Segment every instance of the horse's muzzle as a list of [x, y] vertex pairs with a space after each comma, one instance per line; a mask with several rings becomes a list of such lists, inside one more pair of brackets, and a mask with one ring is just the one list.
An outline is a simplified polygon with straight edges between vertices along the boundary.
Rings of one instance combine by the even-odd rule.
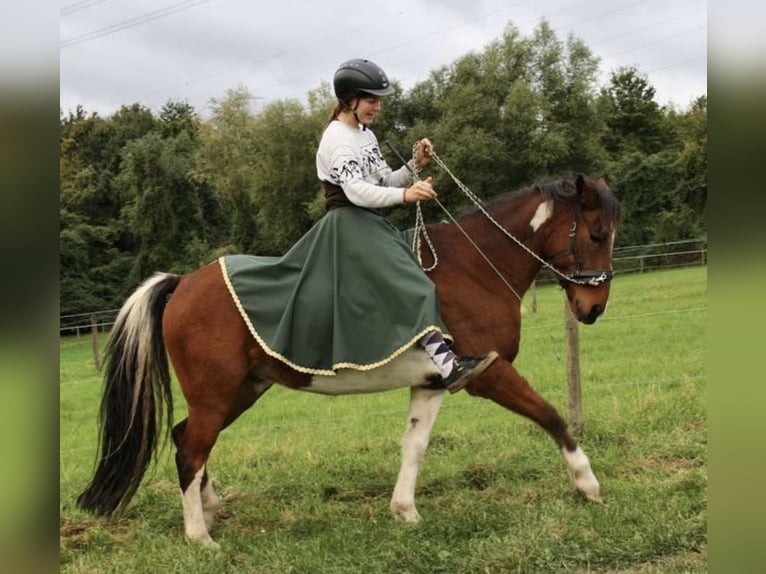
[[586, 315], [579, 315], [578, 319], [583, 323], [589, 325], [594, 323], [600, 315], [602, 315], [605, 309], [605, 306], [597, 304], [592, 306], [588, 314]]

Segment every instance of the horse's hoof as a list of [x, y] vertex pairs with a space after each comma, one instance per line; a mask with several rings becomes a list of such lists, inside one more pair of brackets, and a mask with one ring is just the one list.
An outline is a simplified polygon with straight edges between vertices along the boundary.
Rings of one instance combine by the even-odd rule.
[[208, 530], [211, 530], [213, 525], [215, 521], [216, 513], [213, 511], [209, 512], [207, 511], [203, 511], [203, 518], [205, 525]]
[[212, 538], [209, 538], [205, 541], [201, 541], [201, 544], [205, 547], [212, 550], [219, 550], [221, 547], [219, 543], [215, 542]]
[[208, 535], [203, 537], [191, 537], [187, 536], [187, 541], [191, 543], [198, 544], [206, 548], [214, 550], [219, 550], [221, 545], [216, 542]]
[[585, 495], [587, 499], [591, 501], [596, 503], [603, 504], [603, 500], [599, 493], [591, 493]]
[[416, 508], [412, 507], [407, 509], [400, 508], [395, 510], [393, 508], [392, 510], [395, 520], [402, 522], [409, 523], [416, 523], [420, 521], [421, 517]]

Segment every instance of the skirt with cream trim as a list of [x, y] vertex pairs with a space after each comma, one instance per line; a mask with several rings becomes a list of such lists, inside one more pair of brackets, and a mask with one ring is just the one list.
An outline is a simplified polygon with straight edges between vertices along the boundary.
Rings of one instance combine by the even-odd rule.
[[450, 338], [441, 318], [435, 286], [419, 265], [401, 231], [378, 214], [357, 207], [343, 207], [329, 211], [285, 255], [278, 257], [235, 255], [220, 257], [219, 263], [235, 303], [252, 334], [268, 354], [305, 373], [331, 375], [341, 368], [368, 370], [388, 363], [430, 331], [437, 330]]

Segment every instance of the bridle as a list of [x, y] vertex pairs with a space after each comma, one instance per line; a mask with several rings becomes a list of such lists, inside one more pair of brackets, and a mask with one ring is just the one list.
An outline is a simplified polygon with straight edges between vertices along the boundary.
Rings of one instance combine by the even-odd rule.
[[[563, 288], [568, 283], [572, 283], [597, 287], [611, 280], [614, 274], [613, 270], [583, 270], [581, 257], [579, 255], [577, 249], [577, 241], [576, 237], [577, 225], [582, 216], [581, 207], [578, 202], [574, 209], [573, 218], [569, 233], [570, 243], [568, 248], [560, 251], [544, 260], [547, 267], [554, 270], [559, 278], [559, 283]], [[553, 263], [558, 260], [569, 257], [572, 256], [575, 262], [575, 273], [564, 273], [557, 270]]]
[[[570, 247], [546, 259], [541, 258], [516, 237], [508, 231], [487, 211], [479, 198], [456, 177], [436, 153], [432, 151], [432, 158], [453, 180], [461, 190], [493, 225], [515, 243], [557, 276], [560, 285], [564, 287], [568, 284], [572, 284], [597, 287], [613, 278], [613, 270], [582, 270], [582, 262], [577, 252], [576, 239], [577, 222], [582, 218], [580, 203], [575, 204], [572, 223], [569, 234], [570, 240]], [[576, 267], [575, 273], [565, 273], [556, 268], [551, 262], [570, 255], [574, 256]], [[419, 258], [419, 233], [425, 233], [425, 225], [416, 226], [415, 235], [418, 240], [417, 251]], [[431, 269], [436, 266], [435, 250], [429, 240], [429, 246], [434, 254], [435, 262]], [[422, 216], [419, 212], [418, 219], [422, 224]], [[450, 215], [454, 223], [460, 227], [456, 220]]]
[[[582, 270], [582, 264], [576, 248], [576, 233], [578, 220], [581, 219], [581, 209], [578, 202], [575, 206], [572, 224], [569, 231], [570, 247], [546, 259], [543, 259], [507, 230], [487, 211], [478, 196], [457, 178], [439, 156], [433, 150], [430, 155], [437, 165], [449, 175], [458, 187], [490, 222], [505, 235], [535, 259], [558, 276], [559, 284], [564, 288], [568, 283], [579, 285], [597, 287], [613, 278], [613, 270]], [[438, 266], [438, 258], [435, 248], [428, 235], [421, 211], [420, 203], [418, 201], [412, 249], [425, 271], [432, 271]], [[522, 299], [496, 267], [469, 236], [447, 209], [435, 198], [434, 200], [486, 261], [505, 284], [521, 302]], [[551, 262], [570, 255], [574, 256], [577, 272], [567, 274], [556, 268]], [[434, 260], [430, 267], [424, 267], [421, 255], [421, 235], [425, 238]], [[414, 169], [414, 161], [409, 165], [389, 140], [387, 144], [417, 180], [419, 170]], [[414, 159], [417, 142], [412, 149]]]

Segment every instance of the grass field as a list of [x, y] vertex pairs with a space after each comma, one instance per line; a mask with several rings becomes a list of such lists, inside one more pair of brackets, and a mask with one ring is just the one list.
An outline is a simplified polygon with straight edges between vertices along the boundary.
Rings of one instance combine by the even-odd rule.
[[[424, 521], [415, 526], [396, 523], [389, 515], [388, 502], [398, 470], [400, 441], [405, 425], [408, 391], [330, 398], [275, 388], [220, 437], [208, 467], [223, 502], [212, 535], [222, 547], [216, 552], [186, 543], [172, 448], [166, 447], [124, 514], [105, 521], [76, 510], [74, 501], [91, 477], [96, 449], [96, 420], [101, 389], [88, 337], [62, 339], [60, 350], [60, 571], [71, 573], [476, 573], [674, 573], [707, 571], [707, 441], [705, 352], [707, 305], [707, 269], [699, 267], [614, 278], [608, 312], [593, 326], [579, 326], [584, 422], [578, 437], [601, 484], [604, 504], [590, 503], [576, 493], [552, 439], [532, 423], [493, 404], [461, 393], [446, 397], [418, 483], [416, 501]], [[566, 389], [562, 291], [552, 286], [537, 289], [537, 312], [525, 315], [521, 351], [515, 363], [538, 391], [566, 415]], [[185, 417], [183, 398], [176, 392], [176, 419]]]

